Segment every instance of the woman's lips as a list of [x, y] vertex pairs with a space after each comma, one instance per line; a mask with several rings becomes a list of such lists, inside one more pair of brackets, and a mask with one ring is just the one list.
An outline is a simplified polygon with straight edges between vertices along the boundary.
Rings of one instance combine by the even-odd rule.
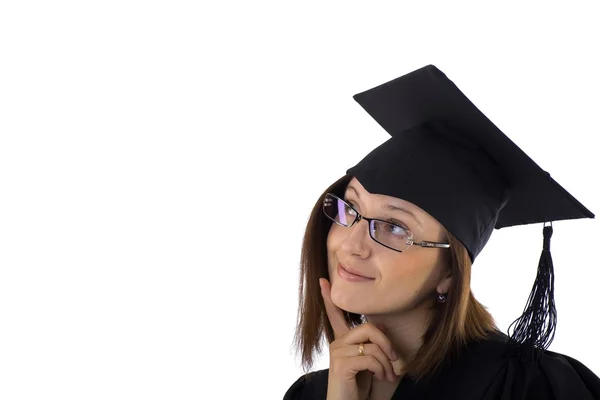
[[371, 281], [375, 279], [373, 278], [369, 278], [354, 274], [349, 272], [343, 268], [341, 264], [338, 263], [338, 266], [337, 271], [339, 276], [343, 279], [347, 281], [356, 282], [362, 282]]

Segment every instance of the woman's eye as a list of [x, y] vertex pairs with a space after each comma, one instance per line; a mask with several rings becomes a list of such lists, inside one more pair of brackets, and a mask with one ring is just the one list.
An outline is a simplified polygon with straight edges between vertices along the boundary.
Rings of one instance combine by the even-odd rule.
[[406, 228], [400, 227], [402, 226], [389, 226], [390, 229], [392, 234], [405, 235], [406, 233]]
[[400, 227], [401, 228], [405, 230], [409, 230], [408, 229], [404, 224], [399, 221], [395, 220], [390, 220], [389, 222]]
[[[394, 219], [391, 219], [387, 221], [395, 225], [396, 225], [405, 230], [409, 230], [409, 228], [403, 223], [399, 221]], [[359, 208], [358, 205], [354, 204], [353, 202], [346, 199], [344, 199], [344, 201], [353, 207], [357, 209]]]
[[345, 202], [355, 208], [358, 208], [358, 206], [352, 202], [345, 199], [344, 200]]

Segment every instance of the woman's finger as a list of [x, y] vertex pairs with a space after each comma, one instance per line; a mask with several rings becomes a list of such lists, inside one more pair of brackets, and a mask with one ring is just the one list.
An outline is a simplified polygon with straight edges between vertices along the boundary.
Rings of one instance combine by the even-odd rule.
[[344, 345], [340, 347], [336, 347], [330, 350], [331, 357], [345, 359], [352, 357], [357, 357], [372, 356], [380, 363], [383, 368], [385, 376], [377, 376], [381, 379], [387, 379], [393, 382], [396, 377], [392, 362], [389, 358], [377, 344], [371, 343], [364, 343], [363, 351], [363, 356], [360, 356], [358, 352], [358, 345]]
[[319, 281], [327, 315], [334, 332], [334, 336], [336, 340], [351, 330], [344, 317], [343, 310], [336, 306], [332, 301], [330, 296], [331, 290], [331, 283], [325, 278], [320, 278]]
[[371, 355], [363, 355], [365, 356], [353, 357], [346, 357], [333, 359], [330, 365], [331, 372], [336, 376], [344, 380], [350, 381], [356, 379], [356, 375], [361, 371], [368, 370], [372, 372], [378, 379], [382, 380], [386, 379], [386, 373], [385, 369], [378, 360], [377, 358]]
[[340, 339], [340, 342], [348, 345], [369, 342], [373, 343], [379, 346], [392, 362], [397, 359], [397, 358], [390, 340], [383, 332], [370, 322], [367, 322], [349, 331], [344, 337]]

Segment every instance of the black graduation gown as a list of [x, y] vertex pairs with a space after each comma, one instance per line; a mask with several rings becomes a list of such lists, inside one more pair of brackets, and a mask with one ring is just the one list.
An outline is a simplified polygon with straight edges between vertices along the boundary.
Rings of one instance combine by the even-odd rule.
[[[530, 400], [534, 399], [555, 400], [600, 400], [600, 378], [580, 362], [566, 355], [547, 350], [540, 350], [543, 354], [536, 363], [522, 363], [514, 350], [516, 345], [508, 341], [507, 335], [500, 331], [492, 333], [486, 340], [469, 343], [459, 359], [445, 367], [432, 379], [427, 382], [422, 380], [417, 383], [408, 376], [404, 375], [391, 400], [443, 399], [478, 400]], [[326, 399], [329, 368], [311, 372], [312, 380], [306, 383], [304, 375], [294, 382], [284, 395], [284, 400]]]

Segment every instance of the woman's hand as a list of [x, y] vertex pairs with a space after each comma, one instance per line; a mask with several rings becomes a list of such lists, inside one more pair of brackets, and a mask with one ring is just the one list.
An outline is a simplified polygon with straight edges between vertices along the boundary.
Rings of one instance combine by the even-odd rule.
[[[332, 302], [330, 295], [331, 286], [328, 280], [324, 278], [320, 278], [321, 291], [324, 301], [328, 318], [333, 328], [335, 340], [329, 345], [330, 363], [328, 379], [327, 400], [361, 400], [365, 399], [370, 390], [373, 375], [380, 380], [388, 379], [393, 382], [396, 378], [392, 362], [398, 358], [394, 353], [390, 340], [374, 325], [368, 322], [354, 328], [350, 329], [344, 318], [343, 311]], [[364, 343], [364, 355], [359, 355], [359, 343]]]

